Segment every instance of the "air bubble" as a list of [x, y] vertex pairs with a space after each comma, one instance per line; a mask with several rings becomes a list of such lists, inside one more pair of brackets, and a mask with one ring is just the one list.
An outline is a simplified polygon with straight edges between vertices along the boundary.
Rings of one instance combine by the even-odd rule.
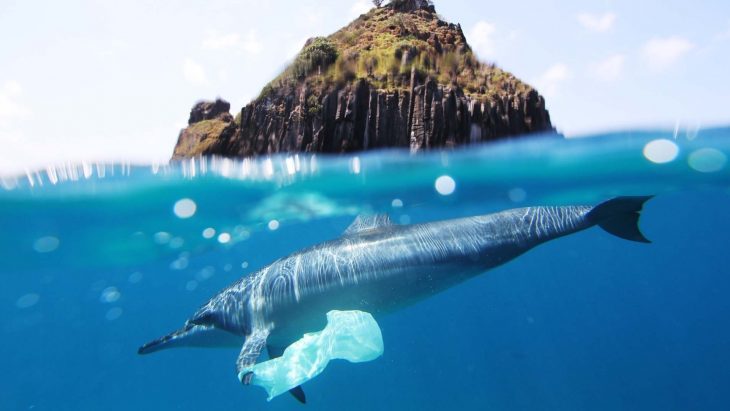
[[112, 303], [118, 301], [122, 295], [116, 287], [106, 287], [102, 292], [99, 300], [103, 303]]
[[698, 172], [707, 173], [712, 173], [720, 171], [724, 168], [727, 162], [727, 156], [722, 152], [713, 148], [703, 148], [695, 151], [689, 156], [688, 161], [690, 167]]
[[454, 179], [447, 175], [445, 175], [438, 178], [435, 182], [435, 189], [439, 194], [444, 196], [448, 196], [454, 193], [456, 188], [456, 183]]
[[118, 319], [122, 316], [123, 312], [122, 308], [118, 307], [114, 307], [110, 309], [106, 312], [105, 318], [109, 321], [114, 321]]
[[196, 203], [192, 199], [186, 198], [180, 200], [176, 202], [173, 209], [174, 213], [178, 218], [183, 219], [187, 219], [192, 217], [196, 214], [197, 207]]
[[33, 245], [34, 250], [39, 253], [49, 253], [54, 251], [58, 248], [60, 244], [60, 240], [56, 237], [52, 236], [46, 236], [37, 239]]
[[675, 160], [679, 153], [679, 147], [675, 142], [665, 139], [659, 139], [649, 142], [644, 148], [643, 153], [646, 158], [653, 163], [662, 164], [671, 162]]
[[170, 242], [171, 236], [169, 233], [165, 232], [158, 232], [154, 234], [153, 239], [156, 244], [160, 245], [164, 245]]
[[511, 201], [517, 203], [519, 203], [525, 201], [527, 197], [527, 193], [524, 189], [520, 188], [513, 188], [508, 192], [508, 196]]
[[184, 239], [180, 237], [175, 237], [171, 239], [169, 243], [169, 247], [172, 249], [178, 249], [183, 247], [184, 243]]
[[202, 282], [209, 279], [214, 276], [215, 272], [215, 268], [212, 266], [207, 266], [202, 269], [196, 274], [196, 279], [200, 282]]
[[128, 281], [133, 284], [137, 284], [138, 283], [142, 280], [143, 276], [144, 275], [140, 272], [134, 272], [129, 276]]
[[16, 302], [16, 306], [21, 309], [26, 309], [35, 306], [39, 302], [40, 298], [39, 294], [33, 293], [29, 293], [20, 297]]

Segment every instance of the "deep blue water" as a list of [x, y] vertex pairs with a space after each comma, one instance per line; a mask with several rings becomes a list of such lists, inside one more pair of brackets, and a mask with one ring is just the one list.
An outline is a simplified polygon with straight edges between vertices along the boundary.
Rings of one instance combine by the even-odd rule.
[[[655, 132], [630, 132], [572, 141], [545, 138], [415, 156], [402, 152], [371, 153], [357, 157], [278, 157], [243, 163], [209, 159], [162, 167], [93, 164], [51, 168], [0, 181], [0, 307], [2, 338], [0, 410], [274, 410], [303, 409], [288, 394], [267, 402], [263, 389], [239, 385], [234, 365], [238, 350], [175, 349], [144, 357], [136, 355], [137, 346], [178, 327], [198, 306], [235, 279], [299, 248], [339, 236], [359, 212], [388, 212], [396, 222], [410, 223], [481, 214], [530, 205], [594, 204], [617, 195], [657, 194], [646, 206], [640, 226], [653, 243], [649, 245], [626, 242], [595, 228], [544, 245], [503, 266], [419, 304], [379, 320], [385, 343], [384, 357], [365, 365], [333, 362], [323, 374], [304, 386], [311, 410], [464, 409], [495, 410], [730, 410], [730, 216], [730, 129], [714, 129], [690, 135]], [[180, 220], [173, 211], [177, 201], [189, 197], [197, 206], [193, 217]], [[441, 195], [433, 186], [440, 176], [449, 176], [457, 183], [453, 195]], [[679, 150], [675, 157], [662, 151], [646, 144], [663, 137]], [[660, 164], [647, 160], [664, 154], [672, 161]], [[211, 239], [202, 236], [207, 227], [217, 231]]]

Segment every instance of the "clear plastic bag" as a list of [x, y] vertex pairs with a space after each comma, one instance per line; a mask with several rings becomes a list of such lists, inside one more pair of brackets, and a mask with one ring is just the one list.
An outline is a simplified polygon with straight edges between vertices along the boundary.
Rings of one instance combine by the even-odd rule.
[[256, 364], [242, 371], [242, 374], [253, 373], [252, 384], [265, 388], [269, 395], [268, 400], [288, 391], [319, 375], [332, 359], [342, 359], [355, 363], [371, 361], [381, 356], [384, 350], [381, 330], [371, 314], [360, 311], [330, 311], [327, 315], [327, 325], [322, 331], [306, 334], [299, 340], [288, 346], [281, 357]]

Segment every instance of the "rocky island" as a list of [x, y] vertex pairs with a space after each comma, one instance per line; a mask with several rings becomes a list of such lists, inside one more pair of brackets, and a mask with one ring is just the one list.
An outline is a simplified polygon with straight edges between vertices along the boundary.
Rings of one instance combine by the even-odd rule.
[[334, 34], [310, 39], [289, 67], [262, 89], [259, 96], [234, 115], [230, 115], [230, 104], [222, 100], [197, 103], [191, 111], [188, 126], [180, 132], [173, 159], [207, 155], [246, 157], [284, 152], [341, 153], [388, 147], [409, 148], [413, 151], [491, 141], [553, 129], [544, 99], [535, 89], [495, 65], [479, 61], [470, 47], [460, 25], [443, 22], [430, 0], [394, 0], [385, 5], [376, 0], [374, 8]]

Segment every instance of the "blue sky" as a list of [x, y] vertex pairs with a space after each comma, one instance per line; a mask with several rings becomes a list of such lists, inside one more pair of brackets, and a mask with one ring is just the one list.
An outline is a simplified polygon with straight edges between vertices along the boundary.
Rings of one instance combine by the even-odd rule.
[[[145, 1], [141, 0], [1, 0], [0, 5], [0, 125], [0, 174], [14, 173], [53, 163], [102, 160], [167, 161], [195, 100], [220, 96], [230, 101], [235, 111], [258, 94], [261, 88], [287, 64], [308, 37], [332, 33], [372, 5], [366, 0], [289, 1], [213, 0], [204, 1], [172, 0]], [[435, 1], [438, 12], [448, 21], [460, 23], [481, 60], [494, 62], [538, 88], [545, 95], [555, 125], [570, 137], [610, 130], [677, 126], [691, 128], [730, 124], [728, 68], [730, 64], [730, 2], [717, 0], [697, 2], [665, 0], [539, 1]]]

